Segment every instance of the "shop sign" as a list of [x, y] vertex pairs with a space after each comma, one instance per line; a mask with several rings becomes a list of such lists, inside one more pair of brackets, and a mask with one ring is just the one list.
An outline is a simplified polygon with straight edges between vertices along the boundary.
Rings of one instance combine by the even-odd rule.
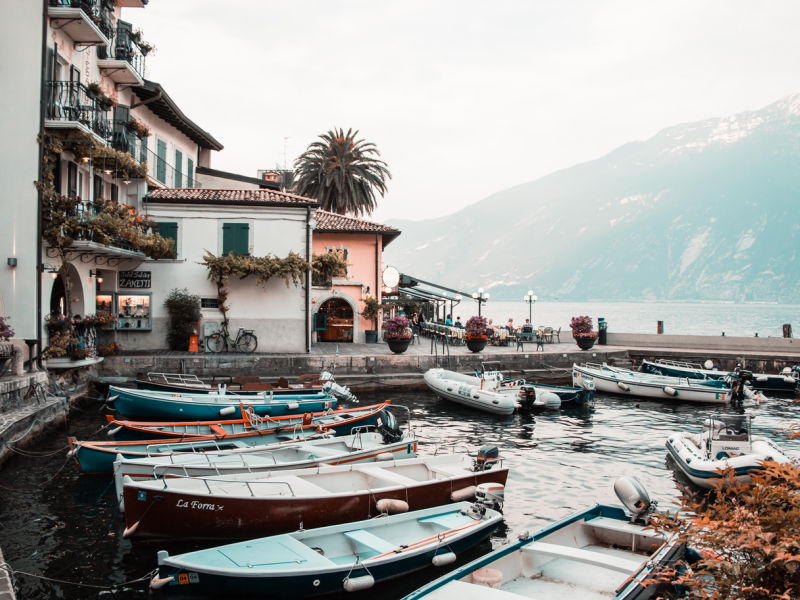
[[149, 289], [151, 286], [151, 271], [119, 271], [119, 289]]

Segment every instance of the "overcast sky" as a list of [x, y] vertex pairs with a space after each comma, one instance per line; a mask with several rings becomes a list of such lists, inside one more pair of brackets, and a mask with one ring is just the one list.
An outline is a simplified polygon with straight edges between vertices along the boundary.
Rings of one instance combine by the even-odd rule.
[[289, 165], [320, 134], [334, 127], [359, 129], [362, 137], [376, 144], [394, 175], [373, 219], [428, 218], [449, 214], [492, 193], [602, 155], [628, 141], [646, 139], [666, 126], [758, 108], [800, 89], [800, 1], [614, 1], [443, 1], [153, 0], [143, 9], [124, 9], [123, 18], [131, 21], [158, 50], [148, 58], [148, 77], [159, 82], [192, 120], [215, 136], [226, 148], [212, 157], [212, 167], [254, 176], [259, 168]]

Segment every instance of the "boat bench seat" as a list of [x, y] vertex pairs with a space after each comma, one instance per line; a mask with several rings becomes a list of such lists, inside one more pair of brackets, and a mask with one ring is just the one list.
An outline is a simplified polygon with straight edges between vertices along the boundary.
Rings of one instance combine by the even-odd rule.
[[545, 555], [606, 568], [628, 574], [637, 571], [644, 560], [633, 560], [569, 546], [565, 546], [543, 542], [533, 542], [522, 547], [522, 552], [527, 553]]
[[397, 549], [399, 547], [363, 529], [349, 531], [344, 533], [345, 537], [360, 544], [372, 549], [379, 553], [384, 553], [391, 552]]
[[617, 519], [606, 517], [596, 517], [585, 521], [586, 525], [603, 529], [636, 535], [649, 538], [664, 539], [664, 535], [658, 533], [654, 530], [643, 530], [641, 525]]

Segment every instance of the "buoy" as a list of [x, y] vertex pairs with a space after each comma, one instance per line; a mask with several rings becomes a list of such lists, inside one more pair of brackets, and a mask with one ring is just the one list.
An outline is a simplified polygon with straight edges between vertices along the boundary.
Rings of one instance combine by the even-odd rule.
[[552, 392], [546, 391], [540, 395], [539, 400], [548, 408], [559, 408], [561, 405], [561, 401], [560, 397], [556, 394]]
[[453, 563], [456, 559], [456, 554], [452, 552], [447, 552], [447, 553], [435, 555], [432, 560], [432, 564], [435, 566], [442, 566], [447, 565]]
[[378, 461], [386, 461], [393, 460], [394, 458], [393, 454], [390, 452], [383, 452], [376, 455], [375, 460]]
[[678, 394], [677, 390], [670, 386], [665, 386], [663, 389], [664, 393], [671, 396], [677, 396]]
[[119, 433], [123, 428], [122, 426], [118, 426], [108, 431], [107, 434], [112, 437]]
[[468, 486], [468, 487], [453, 491], [450, 496], [452, 502], [458, 502], [467, 500], [473, 498], [476, 490], [476, 486]]
[[346, 592], [354, 592], [368, 589], [374, 586], [375, 582], [374, 578], [370, 574], [353, 578], [348, 577], [344, 580], [343, 587]]
[[222, 409], [220, 409], [219, 414], [220, 416], [224, 416], [231, 415], [235, 413], [235, 407], [229, 406], [231, 407], [226, 407]]
[[472, 581], [474, 584], [481, 585], [492, 588], [499, 589], [502, 583], [502, 572], [496, 569], [486, 568], [482, 568], [472, 572]]
[[706, 370], [710, 370], [713, 369], [714, 365], [713, 361], [712, 361], [709, 359], [707, 359], [704, 363], [703, 365]]
[[123, 532], [122, 537], [125, 538], [129, 537], [131, 535], [135, 532], [138, 527], [140, 522], [138, 521], [129, 527], [126, 527]]
[[287, 408], [291, 410], [295, 410], [299, 408], [299, 403], [295, 402], [291, 402], [287, 404]]
[[173, 581], [174, 577], [170, 576], [165, 578], [153, 577], [151, 580], [149, 585], [150, 589], [155, 590], [159, 590], [172, 581]]
[[622, 382], [618, 382], [617, 385], [620, 389], [627, 392], [630, 391], [630, 386]]
[[409, 506], [407, 502], [399, 499], [385, 498], [376, 501], [376, 507], [378, 511], [382, 513], [393, 514], [404, 513], [409, 511]]

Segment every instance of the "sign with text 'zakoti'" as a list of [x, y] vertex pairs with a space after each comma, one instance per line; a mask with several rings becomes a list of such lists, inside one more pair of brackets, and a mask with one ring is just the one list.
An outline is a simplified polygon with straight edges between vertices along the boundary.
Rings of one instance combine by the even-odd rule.
[[151, 271], [119, 271], [119, 289], [149, 289], [151, 286]]

